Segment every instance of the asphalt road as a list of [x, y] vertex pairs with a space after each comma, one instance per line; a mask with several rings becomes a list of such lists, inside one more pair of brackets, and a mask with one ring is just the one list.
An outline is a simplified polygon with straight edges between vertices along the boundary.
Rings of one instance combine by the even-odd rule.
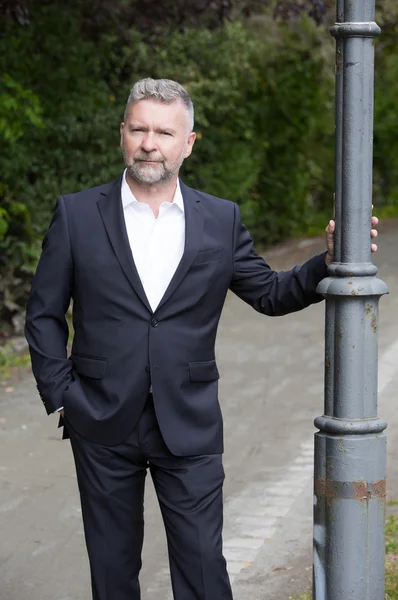
[[[219, 330], [217, 356], [221, 376], [220, 398], [225, 420], [225, 516], [224, 545], [235, 596], [241, 600], [286, 600], [309, 585], [311, 573], [312, 465], [313, 418], [323, 413], [323, 347], [324, 303], [282, 318], [271, 319], [259, 315], [231, 294], [227, 299]], [[20, 381], [9, 381], [0, 386], [0, 600], [90, 600], [89, 577], [74, 468], [69, 443], [60, 440], [56, 417], [46, 417], [31, 377], [28, 372]], [[390, 294], [381, 300], [379, 332], [380, 352], [380, 414], [389, 421], [389, 495], [398, 497], [398, 470], [393, 459], [398, 414], [395, 405], [395, 392], [398, 376], [398, 222], [381, 225], [377, 258], [379, 275], [389, 286]], [[171, 600], [164, 531], [152, 486], [148, 477], [146, 497], [146, 530], [141, 584], [143, 600]], [[323, 249], [323, 240], [303, 240], [274, 249], [265, 255], [274, 268], [288, 268]]]

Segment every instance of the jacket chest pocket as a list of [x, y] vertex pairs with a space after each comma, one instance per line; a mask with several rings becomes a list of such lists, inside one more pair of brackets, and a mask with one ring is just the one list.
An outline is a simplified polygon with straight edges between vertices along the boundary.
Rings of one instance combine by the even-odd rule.
[[193, 266], [196, 265], [209, 263], [219, 261], [223, 258], [223, 248], [219, 247], [221, 248], [216, 248], [202, 251], [198, 253], [193, 263]]

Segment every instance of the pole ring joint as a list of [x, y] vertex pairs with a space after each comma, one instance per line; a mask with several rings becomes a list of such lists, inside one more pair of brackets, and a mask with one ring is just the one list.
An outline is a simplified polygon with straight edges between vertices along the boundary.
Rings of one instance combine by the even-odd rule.
[[316, 418], [314, 424], [321, 432], [343, 436], [375, 434], [380, 434], [387, 428], [387, 422], [379, 418], [373, 418], [353, 420], [343, 419], [324, 415]]
[[336, 23], [331, 29], [331, 35], [335, 38], [348, 38], [352, 37], [375, 38], [381, 34], [381, 30], [376, 22], [343, 22], [341, 23]]

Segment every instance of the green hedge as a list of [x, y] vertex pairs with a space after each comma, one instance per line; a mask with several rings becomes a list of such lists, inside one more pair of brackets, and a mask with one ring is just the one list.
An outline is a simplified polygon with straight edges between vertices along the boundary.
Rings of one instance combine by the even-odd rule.
[[[82, 31], [78, 9], [68, 9], [55, 2], [36, 9], [35, 18], [24, 28], [8, 20], [1, 23], [3, 34], [0, 40], [0, 130], [2, 154], [0, 194], [0, 331], [11, 331], [13, 318], [23, 310], [31, 277], [39, 251], [41, 238], [46, 229], [57, 196], [102, 183], [116, 177], [123, 167], [118, 131], [130, 85], [141, 76], [174, 78], [186, 85], [195, 102], [197, 140], [194, 152], [183, 168], [183, 178], [189, 185], [238, 202], [247, 225], [258, 243], [266, 245], [297, 234], [311, 234], [331, 216], [333, 189], [334, 73], [334, 43], [326, 27], [318, 27], [306, 16], [289, 24], [276, 22], [265, 16], [250, 22], [233, 22], [212, 30], [198, 27], [144, 42], [139, 32], [131, 30], [121, 38], [105, 32], [94, 42]], [[387, 206], [390, 212], [396, 211], [398, 204], [398, 60], [394, 41], [378, 55], [376, 84], [375, 131], [375, 204]]]

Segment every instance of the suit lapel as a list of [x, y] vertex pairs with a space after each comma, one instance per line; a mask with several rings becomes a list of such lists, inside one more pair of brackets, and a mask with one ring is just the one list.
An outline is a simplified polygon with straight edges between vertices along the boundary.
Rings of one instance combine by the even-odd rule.
[[184, 202], [185, 226], [185, 243], [183, 255], [174, 275], [171, 280], [156, 310], [159, 310], [172, 295], [185, 277], [199, 250], [202, 238], [204, 219], [203, 210], [200, 201], [200, 197], [198, 193], [185, 185], [179, 180]]
[[135, 265], [127, 233], [123, 211], [121, 196], [121, 189], [122, 175], [114, 183], [107, 194], [103, 193], [97, 203], [107, 234], [114, 252], [121, 267], [125, 275], [138, 296], [149, 311], [153, 313], [147, 298]]

